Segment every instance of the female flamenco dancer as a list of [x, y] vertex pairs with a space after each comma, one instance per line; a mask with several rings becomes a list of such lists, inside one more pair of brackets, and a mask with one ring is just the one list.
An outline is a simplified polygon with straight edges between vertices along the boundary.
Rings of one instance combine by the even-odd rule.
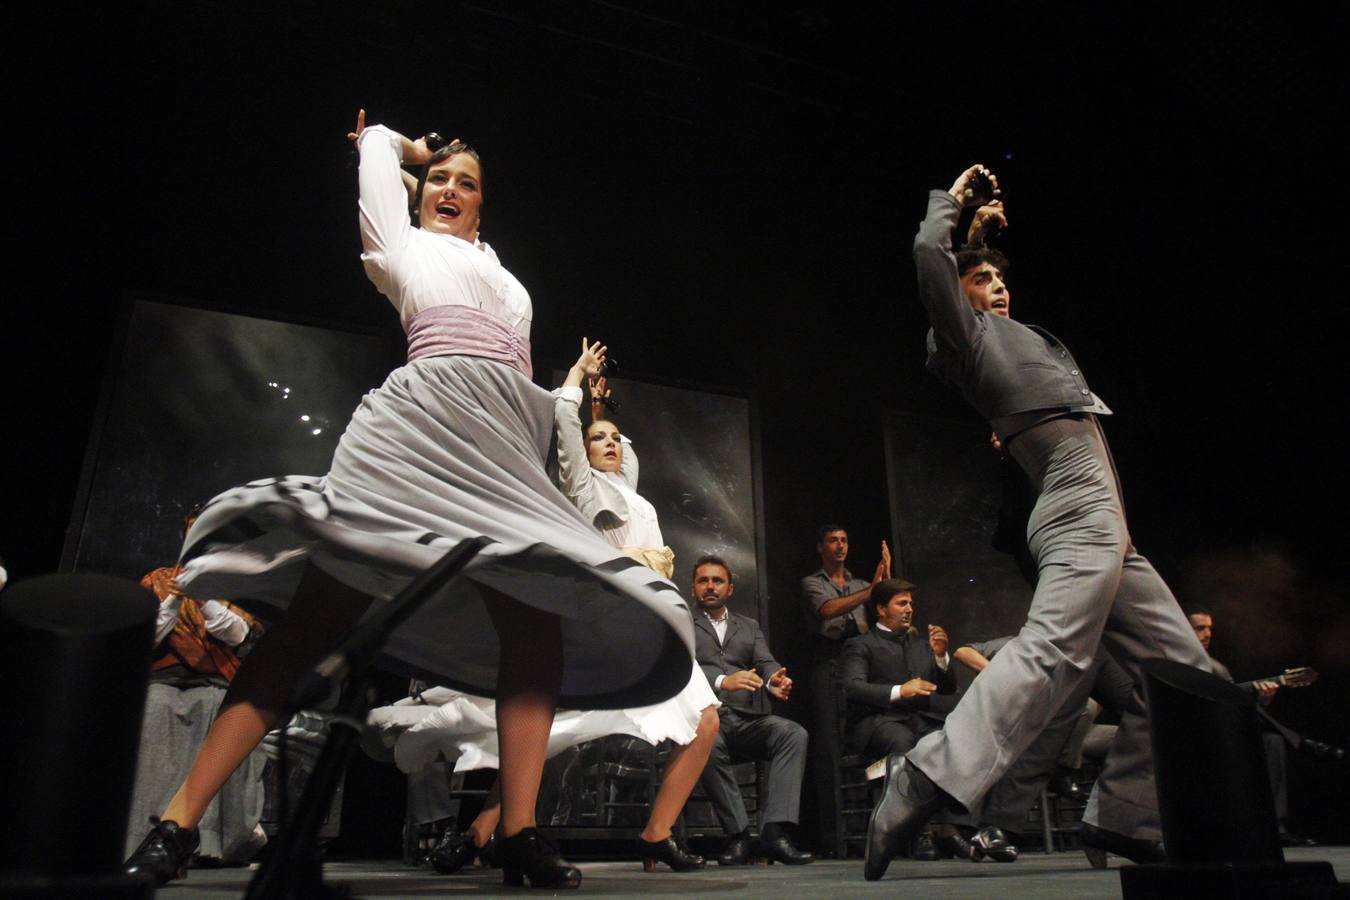
[[[607, 395], [603, 377], [596, 381], [607, 348], [582, 340], [581, 354], [556, 394], [555, 417], [561, 485], [564, 493], [613, 546], [669, 580], [673, 573], [673, 553], [664, 541], [654, 506], [637, 493], [638, 459], [612, 422], [600, 418], [600, 398]], [[638, 845], [645, 871], [654, 871], [659, 861], [680, 872], [704, 867], [704, 859], [682, 847], [673, 835], [673, 826], [705, 767], [718, 729], [717, 700], [700, 668], [687, 662], [687, 683], [677, 696], [658, 704], [622, 710], [565, 712], [555, 719], [549, 755], [608, 734], [629, 734], [656, 745], [669, 738], [676, 743]], [[467, 768], [492, 766], [491, 732], [483, 728], [491, 722], [491, 705], [471, 698], [452, 695], [421, 725], [417, 742], [432, 752], [445, 743], [456, 744], [461, 758], [473, 761]], [[446, 834], [429, 857], [434, 868], [447, 875], [460, 869], [490, 843], [501, 813], [495, 784], [487, 803], [463, 835]], [[579, 413], [582, 381], [591, 378], [593, 422], [583, 435]]]
[[[435, 151], [379, 125], [365, 129], [362, 110], [350, 138], [359, 149], [360, 225], [365, 273], [394, 306], [409, 337], [409, 362], [363, 399], [342, 436], [327, 476], [272, 478], [227, 491], [209, 503], [185, 539], [179, 584], [203, 596], [247, 597], [254, 607], [284, 613], [243, 664], [182, 786], [126, 866], [162, 883], [184, 872], [196, 843], [195, 826], [223, 782], [282, 715], [293, 682], [335, 646], [375, 600], [388, 599], [463, 538], [482, 535], [491, 541], [461, 574], [409, 619], [386, 643], [385, 655], [434, 681], [496, 699], [500, 750], [501, 858], [506, 884], [574, 888], [582, 877], [535, 831], [534, 808], [555, 708], [622, 708], [663, 701], [682, 689], [693, 650], [690, 617], [679, 590], [614, 551], [551, 483], [544, 469], [554, 398], [530, 380], [530, 296], [477, 235], [484, 180], [477, 154], [459, 141]], [[423, 165], [411, 221], [399, 163]]]

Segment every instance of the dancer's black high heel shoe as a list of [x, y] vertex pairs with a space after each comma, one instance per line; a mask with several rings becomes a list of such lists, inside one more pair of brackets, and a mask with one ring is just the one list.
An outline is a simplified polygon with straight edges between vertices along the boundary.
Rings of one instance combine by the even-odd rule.
[[690, 871], [705, 868], [706, 862], [702, 856], [689, 852], [678, 843], [672, 834], [662, 841], [650, 842], [639, 837], [638, 842], [644, 872], [656, 872], [657, 862], [663, 862], [675, 871]]
[[476, 849], [470, 836], [466, 834], [460, 834], [455, 828], [447, 828], [442, 834], [434, 847], [427, 856], [427, 861], [434, 870], [441, 874], [453, 874], [473, 860]]
[[198, 830], [183, 828], [173, 821], [150, 817], [152, 828], [145, 838], [124, 864], [124, 872], [151, 880], [159, 887], [176, 878], [184, 878], [191, 859], [199, 844]]
[[522, 886], [527, 878], [531, 888], [578, 888], [581, 882], [581, 872], [563, 859], [555, 848], [534, 828], [525, 828], [517, 835], [500, 838], [498, 854], [503, 870], [503, 884], [510, 886]]

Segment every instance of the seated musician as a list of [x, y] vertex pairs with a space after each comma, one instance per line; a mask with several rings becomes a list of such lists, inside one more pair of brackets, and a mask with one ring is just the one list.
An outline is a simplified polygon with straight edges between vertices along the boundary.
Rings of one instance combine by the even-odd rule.
[[865, 609], [872, 628], [847, 643], [843, 655], [843, 679], [847, 705], [847, 739], [851, 747], [872, 759], [908, 751], [924, 735], [941, 727], [944, 716], [955, 704], [955, 680], [950, 668], [947, 633], [938, 625], [928, 625], [926, 640], [913, 629], [915, 585], [900, 579], [888, 579], [877, 583], [872, 589]]

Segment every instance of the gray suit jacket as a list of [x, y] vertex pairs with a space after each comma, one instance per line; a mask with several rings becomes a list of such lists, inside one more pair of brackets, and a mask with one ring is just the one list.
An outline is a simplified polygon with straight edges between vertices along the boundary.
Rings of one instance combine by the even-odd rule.
[[720, 643], [707, 616], [700, 608], [693, 609], [696, 660], [722, 704], [746, 715], [767, 715], [762, 703], [756, 704], [757, 695], [763, 691], [725, 691], [716, 689], [717, 677], [752, 668], [766, 681], [782, 667], [772, 656], [758, 623], [753, 619], [727, 611], [729, 619], [725, 641]]
[[1042, 329], [1001, 316], [973, 311], [961, 288], [951, 238], [962, 207], [947, 191], [930, 191], [928, 211], [915, 238], [914, 251], [920, 298], [930, 318], [927, 367], [941, 379], [962, 391], [968, 402], [1003, 435], [997, 421], [1013, 415], [1047, 409], [1077, 409], [1110, 412], [1099, 405], [1077, 363], [1059, 341]]

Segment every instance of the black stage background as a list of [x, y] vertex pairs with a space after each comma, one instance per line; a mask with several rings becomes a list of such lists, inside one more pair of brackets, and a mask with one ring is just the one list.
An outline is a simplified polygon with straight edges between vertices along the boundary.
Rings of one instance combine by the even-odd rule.
[[[923, 328], [908, 250], [926, 195], [976, 160], [994, 167], [1006, 184], [1015, 316], [1046, 325], [1067, 342], [1117, 415], [1107, 426], [1124, 481], [1135, 538], [1184, 599], [1211, 603], [1219, 624], [1214, 650], [1243, 678], [1302, 663], [1322, 669], [1322, 684], [1276, 701], [1281, 717], [1324, 738], [1350, 744], [1350, 621], [1343, 572], [1347, 480], [1340, 428], [1345, 392], [1345, 4], [1020, 4], [947, 12], [919, 4], [541, 2], [535, 3], [229, 4], [151, 0], [135, 14], [59, 7], [38, 22], [7, 22], [12, 215], [5, 313], [5, 510], [0, 547], [14, 578], [56, 568], [123, 291], [146, 290], [232, 311], [398, 334], [394, 316], [360, 271], [353, 175], [344, 138], [358, 106], [401, 131], [465, 137], [485, 154], [484, 234], [535, 297], [534, 351], [539, 372], [570, 363], [579, 335], [599, 335], [642, 373], [754, 391], [761, 416], [770, 632], [788, 665], [806, 665], [795, 582], [814, 566], [812, 527], [829, 518], [851, 526], [857, 571], [868, 572], [889, 526], [882, 409], [951, 417], [956, 401], [922, 372]], [[1346, 840], [1346, 772], [1306, 763], [1295, 799], [1298, 828]]]

